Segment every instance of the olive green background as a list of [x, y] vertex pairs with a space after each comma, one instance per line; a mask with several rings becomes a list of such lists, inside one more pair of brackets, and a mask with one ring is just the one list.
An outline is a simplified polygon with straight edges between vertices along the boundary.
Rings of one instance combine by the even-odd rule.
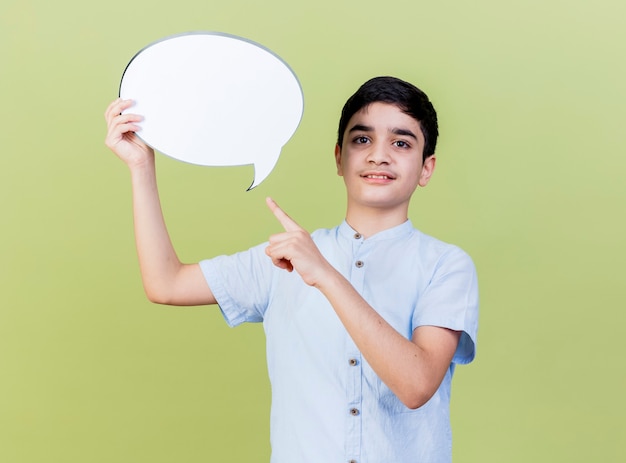
[[[340, 107], [361, 82], [375, 75], [396, 75], [425, 89], [439, 110], [441, 131], [437, 172], [428, 188], [416, 192], [410, 217], [421, 230], [463, 247], [474, 259], [480, 276], [481, 304], [478, 356], [472, 365], [458, 368], [453, 387], [452, 413], [455, 463], [625, 461], [626, 369], [624, 358], [625, 200], [626, 7], [622, 1], [372, 1], [177, 1], [168, 4], [145, 0], [105, 2], [1, 0], [0, 15], [0, 463], [61, 462], [263, 462], [269, 459], [269, 393], [261, 325], [227, 328], [216, 308], [170, 308], [147, 303], [142, 290], [133, 243], [128, 169], [104, 145], [104, 109], [117, 94], [119, 80], [128, 61], [143, 46], [165, 36], [191, 30], [223, 31], [259, 42], [283, 57], [299, 76], [306, 97], [303, 121], [266, 182], [249, 193], [253, 167], [202, 168], [158, 156], [161, 196], [171, 234], [182, 260], [191, 261], [248, 248], [281, 229], [264, 206], [264, 197], [271, 194], [306, 229], [335, 226], [344, 216], [344, 186], [335, 173], [332, 156]], [[243, 135], [236, 143], [254, 151], [256, 141]]]

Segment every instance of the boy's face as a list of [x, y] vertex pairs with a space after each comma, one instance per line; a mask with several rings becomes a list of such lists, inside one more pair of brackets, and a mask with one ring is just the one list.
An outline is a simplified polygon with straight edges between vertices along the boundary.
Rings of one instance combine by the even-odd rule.
[[347, 189], [349, 206], [362, 206], [379, 208], [406, 213], [410, 199], [417, 186], [426, 186], [433, 172], [435, 165], [435, 157], [431, 156], [422, 162], [424, 139], [419, 122], [402, 111], [395, 105], [377, 102], [363, 108], [352, 116], [348, 123], [344, 135], [342, 148], [336, 147], [335, 153], [338, 175], [343, 176]]

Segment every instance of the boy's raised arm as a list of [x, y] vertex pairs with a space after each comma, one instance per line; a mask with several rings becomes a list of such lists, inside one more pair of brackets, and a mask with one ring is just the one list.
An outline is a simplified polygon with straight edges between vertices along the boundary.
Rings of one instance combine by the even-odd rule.
[[137, 125], [142, 116], [120, 113], [131, 106], [133, 101], [118, 99], [109, 105], [105, 113], [108, 130], [105, 143], [128, 167], [131, 175], [135, 237], [142, 279], [146, 295], [152, 302], [175, 305], [192, 305], [215, 304], [215, 299], [203, 276], [198, 264], [184, 264], [180, 262], [170, 239], [162, 213], [156, 178], [154, 151], [134, 134], [141, 128]]

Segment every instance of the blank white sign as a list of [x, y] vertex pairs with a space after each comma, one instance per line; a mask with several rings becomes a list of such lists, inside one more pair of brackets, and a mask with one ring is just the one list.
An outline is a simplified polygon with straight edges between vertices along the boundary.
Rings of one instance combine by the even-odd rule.
[[198, 32], [170, 37], [154, 43], [141, 50], [129, 63], [123, 75], [120, 87], [120, 97], [136, 101], [126, 112], [142, 115], [141, 130], [136, 134], [155, 150], [179, 160], [204, 166], [229, 166], [255, 164], [255, 177], [250, 189], [261, 183], [274, 168], [282, 148], [298, 127], [303, 111], [303, 94], [296, 76], [286, 63], [268, 49], [243, 38], [221, 33]]

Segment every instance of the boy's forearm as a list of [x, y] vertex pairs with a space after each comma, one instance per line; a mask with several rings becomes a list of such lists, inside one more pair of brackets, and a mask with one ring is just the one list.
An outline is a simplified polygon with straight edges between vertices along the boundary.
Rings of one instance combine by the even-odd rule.
[[177, 256], [170, 239], [163, 216], [158, 192], [154, 160], [131, 168], [131, 174], [133, 197], [133, 214], [136, 245], [144, 288], [149, 299], [155, 302], [163, 302], [167, 289], [182, 265]]
[[296, 270], [306, 284], [316, 287], [325, 295], [358, 348], [376, 373], [404, 404], [411, 408], [417, 408], [426, 402], [438, 388], [452, 359], [459, 337], [459, 333], [437, 327], [419, 327], [415, 329], [411, 340], [406, 339], [382, 318], [362, 297], [354, 288], [322, 255], [309, 234], [284, 212], [272, 199], [268, 198], [267, 204], [286, 232], [270, 236], [266, 253], [277, 267], [289, 271]]
[[[353, 340], [369, 364], [382, 380], [408, 408], [416, 408], [428, 401], [440, 384], [454, 352], [452, 346], [447, 347], [451, 354], [431, 356], [430, 345], [425, 349], [413, 340], [406, 339], [390, 325], [369, 305], [343, 276], [333, 269], [317, 287], [328, 299]], [[458, 339], [458, 335], [452, 331], [450, 337]]]

